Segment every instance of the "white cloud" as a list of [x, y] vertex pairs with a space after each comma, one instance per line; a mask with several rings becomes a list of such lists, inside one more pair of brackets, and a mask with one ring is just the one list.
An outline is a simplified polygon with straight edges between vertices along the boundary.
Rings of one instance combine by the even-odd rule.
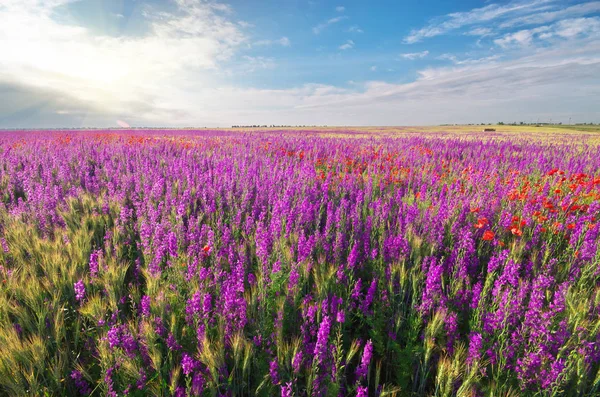
[[507, 34], [495, 40], [494, 43], [505, 49], [512, 47], [522, 47], [532, 45], [537, 40], [571, 40], [579, 37], [590, 38], [600, 38], [600, 17], [592, 17], [588, 18], [578, 18], [562, 20], [547, 26], [542, 26], [532, 29], [527, 29]]
[[354, 33], [364, 33], [364, 31], [359, 27], [355, 25], [353, 26], [351, 26], [347, 31], [347, 32]]
[[328, 20], [312, 28], [313, 33], [315, 34], [319, 34], [324, 30], [331, 25], [338, 23], [349, 18], [346, 16], [338, 16], [340, 17], [335, 17]]
[[343, 6], [338, 6], [334, 9], [338, 12], [343, 12], [345, 11], [345, 7]]
[[242, 72], [251, 73], [257, 70], [264, 69], [273, 69], [276, 65], [274, 59], [269, 57], [256, 56], [256, 57], [245, 55], [241, 57], [246, 61], [242, 66]]
[[255, 25], [246, 21], [237, 21], [238, 25], [243, 28], [251, 28], [255, 27]]
[[530, 14], [542, 11], [548, 9], [555, 0], [527, 0], [525, 1], [514, 1], [504, 5], [492, 4], [465, 12], [459, 12], [448, 14], [444, 17], [438, 18], [423, 28], [412, 30], [409, 35], [404, 38], [404, 42], [411, 45], [424, 39], [442, 35], [454, 30], [473, 25], [491, 22], [503, 18], [520, 16], [524, 14]]
[[473, 36], [477, 36], [484, 37], [492, 35], [493, 31], [491, 28], [481, 27], [477, 27], [479, 28], [474, 28], [464, 33], [466, 35]]
[[377, 71], [377, 66], [371, 66], [370, 69], [370, 71], [374, 72]]
[[355, 44], [353, 40], [347, 40], [346, 43], [342, 44], [339, 48], [341, 50], [346, 50], [351, 49], [353, 48]]
[[425, 57], [429, 54], [429, 51], [425, 50], [425, 51], [413, 53], [408, 53], [400, 54], [400, 57], [404, 59], [412, 60], [421, 59]]
[[56, 9], [66, 4], [69, 0], [3, 0], [0, 9], [0, 71], [0, 82], [25, 85], [34, 89], [51, 90], [106, 112], [126, 112], [169, 107], [168, 95], [176, 90], [175, 86], [190, 78], [208, 83], [211, 71], [217, 70], [221, 62], [230, 59], [247, 38], [229, 18], [230, 8], [217, 3], [189, 0], [178, 0], [176, 13], [155, 12], [150, 7], [144, 11], [149, 33], [140, 37], [124, 36], [118, 37], [99, 35], [81, 26], [57, 22], [52, 16]]
[[283, 37], [279, 39], [279, 44], [283, 46], [287, 47], [291, 45], [291, 41], [287, 37]]
[[264, 40], [260, 40], [253, 43], [254, 46], [263, 46], [280, 45], [284, 47], [288, 47], [291, 46], [291, 42], [288, 38], [284, 36], [279, 39], [273, 40], [268, 40], [270, 39]]
[[[393, 84], [382, 82], [367, 82], [362, 91], [339, 92], [331, 96], [312, 96], [303, 101], [302, 109], [325, 109], [333, 115], [342, 110], [349, 112], [355, 117], [346, 119], [346, 123], [369, 124], [415, 124], [452, 122], [497, 121], [503, 119], [529, 120], [549, 113], [554, 114], [556, 119], [573, 112], [581, 114], [587, 111], [587, 117], [600, 118], [600, 110], [590, 106], [590, 98], [598, 98], [600, 94], [600, 82], [592, 76], [600, 74], [600, 43], [589, 43], [579, 48], [567, 46], [555, 49], [543, 49], [530, 56], [502, 62], [483, 62], [448, 68], [429, 68], [420, 71], [417, 81], [404, 84]], [[432, 108], [436, 108], [436, 115], [426, 110]]]
[[530, 45], [532, 41], [535, 33], [531, 30], [523, 30], [513, 33], [507, 34], [501, 38], [494, 40], [494, 43], [503, 48], [508, 48], [512, 46], [526, 46]]
[[551, 11], [536, 13], [511, 19], [500, 24], [500, 28], [507, 28], [526, 25], [538, 25], [545, 24], [559, 20], [582, 16], [600, 12], [600, 2], [596, 1], [579, 4], [554, 11]]
[[[416, 81], [404, 84], [393, 84], [375, 81], [352, 85], [350, 90], [327, 85], [307, 85], [287, 90], [268, 90], [229, 88], [214, 92], [205, 92], [204, 96], [214, 98], [205, 112], [232, 122], [310, 124], [347, 125], [407, 125], [478, 122], [494, 122], [502, 120], [529, 120], [550, 115], [556, 120], [570, 115], [600, 120], [600, 110], [593, 106], [590, 98], [600, 97], [600, 83], [592, 77], [600, 72], [600, 54], [600, 43], [590, 43], [580, 48], [563, 47], [556, 49], [546, 49], [518, 60], [475, 64], [458, 67], [423, 69]], [[253, 103], [252, 109], [246, 107], [245, 103]]]
[[554, 25], [554, 34], [562, 38], [570, 39], [578, 36], [582, 36], [596, 37], [600, 36], [600, 17], [593, 17], [591, 18], [580, 18], [563, 20], [558, 22]]
[[459, 59], [456, 55], [452, 54], [443, 54], [435, 58], [441, 60], [446, 60], [450, 61], [456, 65], [473, 65], [485, 63], [490, 63], [497, 60], [501, 58], [501, 55], [498, 54], [481, 58], [473, 58]]

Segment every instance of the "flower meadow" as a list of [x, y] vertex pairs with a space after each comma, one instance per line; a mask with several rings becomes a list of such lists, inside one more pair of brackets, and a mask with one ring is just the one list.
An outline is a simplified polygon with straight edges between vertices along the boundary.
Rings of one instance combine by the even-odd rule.
[[0, 140], [0, 395], [71, 396], [509, 396], [600, 395], [600, 159], [598, 144], [575, 134], [567, 141], [489, 136], [364, 134], [311, 131], [134, 131], [2, 132]]

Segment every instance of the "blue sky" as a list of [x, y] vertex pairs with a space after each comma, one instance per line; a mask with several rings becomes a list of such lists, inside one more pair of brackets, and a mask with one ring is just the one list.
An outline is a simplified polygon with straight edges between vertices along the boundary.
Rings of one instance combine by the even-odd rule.
[[0, 127], [111, 127], [121, 120], [133, 126], [226, 126], [237, 124], [415, 125], [512, 121], [600, 122], [600, 1], [538, 0], [500, 1], [403, 1], [245, 0], [219, 1], [191, 0], [0, 0]]

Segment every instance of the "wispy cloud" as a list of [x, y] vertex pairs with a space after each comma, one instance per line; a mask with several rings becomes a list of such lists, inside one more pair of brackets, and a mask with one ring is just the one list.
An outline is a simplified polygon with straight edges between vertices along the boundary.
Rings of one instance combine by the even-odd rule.
[[285, 47], [287, 47], [291, 46], [291, 42], [288, 38], [284, 36], [279, 39], [271, 40], [272, 39], [260, 40], [253, 43], [254, 46], [266, 46], [279, 45]]
[[348, 50], [353, 48], [355, 44], [353, 40], [347, 40], [346, 43], [345, 43], [340, 46], [339, 47], [340, 50]]
[[374, 72], [377, 71], [377, 66], [371, 66], [370, 69], [370, 71]]
[[364, 33], [364, 31], [358, 26], [355, 25], [348, 28], [347, 32], [354, 33]]
[[255, 27], [255, 25], [246, 21], [237, 21], [238, 25], [243, 28], [251, 28]]
[[246, 61], [242, 66], [241, 71], [247, 73], [251, 73], [257, 70], [264, 69], [273, 69], [276, 65], [274, 59], [269, 57], [265, 57], [259, 56], [256, 57], [245, 55], [241, 57]]
[[479, 28], [474, 28], [464, 33], [465, 35], [472, 36], [477, 36], [484, 37], [492, 35], [493, 31], [493, 29], [484, 27], [477, 27]]
[[538, 33], [542, 31], [546, 31], [548, 29], [545, 27], [541, 29], [529, 30], [523, 30], [505, 35], [501, 38], [494, 40], [494, 43], [503, 48], [508, 48], [512, 46], [526, 46], [530, 45], [533, 39], [534, 34]]
[[[592, 76], [600, 73], [600, 42], [589, 42], [578, 47], [566, 45], [559, 48], [546, 48], [527, 56], [518, 59], [464, 64], [458, 67], [429, 68], [421, 70], [416, 81], [404, 84], [393, 84], [377, 81], [367, 82], [362, 91], [350, 91], [334, 95], [312, 96], [303, 100], [302, 108], [308, 110], [325, 109], [336, 116], [342, 109], [353, 109], [352, 115], [365, 115], [345, 121], [357, 124], [413, 124], [451, 122], [457, 123], [508, 120], [528, 120], [549, 114], [558, 119], [579, 112], [571, 103], [589, 102], [589, 98], [600, 96], [600, 81], [588, 85], [584, 84]], [[444, 110], [433, 116], [425, 110], [437, 105]], [[600, 111], [596, 110], [593, 114], [587, 113], [587, 117], [600, 117]], [[573, 86], [586, 87], [580, 90], [569, 90]], [[489, 97], [489, 92], [494, 92], [493, 96]]]
[[400, 54], [400, 57], [404, 59], [413, 60], [420, 59], [426, 57], [429, 53], [429, 51], [425, 50], [426, 51], [411, 53], [406, 53]]
[[588, 18], [581, 18], [569, 19], [560, 21], [553, 25], [554, 29], [553, 34], [562, 38], [566, 38], [568, 39], [580, 36], [584, 36], [592, 38], [598, 38], [600, 35], [600, 17], [592, 17]]
[[454, 30], [473, 25], [485, 23], [509, 17], [515, 17], [536, 12], [540, 12], [548, 9], [555, 0], [529, 0], [527, 1], [514, 1], [504, 5], [494, 4], [490, 4], [484, 7], [476, 8], [466, 12], [460, 12], [452, 13], [434, 20], [426, 26], [422, 28], [412, 30], [409, 35], [404, 38], [404, 42], [411, 45], [424, 39], [442, 35]]
[[501, 58], [502, 56], [498, 54], [480, 58], [469, 58], [461, 59], [457, 56], [453, 54], [443, 54], [439, 56], [438, 55], [437, 59], [442, 60], [446, 60], [450, 61], [456, 65], [474, 65], [488, 63], [488, 64]]
[[505, 49], [512, 47], [520, 47], [532, 45], [536, 41], [571, 39], [579, 37], [590, 38], [600, 38], [600, 17], [592, 17], [588, 18], [576, 18], [559, 21], [551, 25], [542, 26], [531, 29], [526, 29], [511, 33], [506, 34], [500, 38], [494, 40], [494, 43]]
[[340, 12], [340, 13], [345, 11], [345, 7], [343, 6], [338, 6], [334, 9], [338, 12]]
[[579, 4], [554, 11], [540, 12], [529, 15], [517, 17], [504, 22], [499, 25], [500, 28], [508, 28], [527, 25], [538, 25], [545, 24], [560, 20], [583, 16], [600, 12], [600, 2], [596, 1]]
[[338, 23], [349, 18], [346, 16], [339, 16], [330, 19], [312, 28], [313, 33], [315, 34], [319, 34], [324, 30], [331, 25]]

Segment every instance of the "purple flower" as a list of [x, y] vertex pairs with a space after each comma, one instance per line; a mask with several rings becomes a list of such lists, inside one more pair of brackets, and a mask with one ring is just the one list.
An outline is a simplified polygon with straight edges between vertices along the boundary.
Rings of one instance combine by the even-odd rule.
[[186, 310], [186, 321], [191, 325], [194, 314], [200, 313], [202, 309], [202, 295], [200, 291], [196, 291], [191, 298], [187, 301]]
[[93, 278], [97, 277], [99, 270], [99, 257], [102, 251], [98, 250], [94, 250], [90, 255], [89, 265], [90, 273]]
[[479, 360], [482, 347], [483, 341], [481, 334], [475, 332], [471, 332], [469, 339], [469, 346], [467, 359], [467, 363], [470, 364], [475, 361]]
[[367, 376], [372, 355], [373, 351], [373, 346], [371, 340], [368, 340], [364, 348], [361, 363], [357, 369], [356, 374], [359, 379], [361, 379]]
[[369, 288], [366, 295], [361, 308], [365, 314], [369, 314], [370, 312], [370, 308], [371, 304], [373, 301], [377, 288], [377, 283], [378, 281], [376, 277], [375, 279], [373, 279]]
[[145, 386], [147, 379], [147, 377], [146, 372], [144, 368], [141, 368], [139, 372], [139, 378], [137, 382], [136, 381], [136, 386], [138, 390], [143, 390], [143, 389]]
[[81, 301], [85, 298], [85, 294], [86, 292], [84, 283], [82, 279], [81, 279], [75, 283], [74, 286], [75, 297], [77, 301]]
[[357, 397], [368, 397], [368, 387], [358, 386], [357, 391]]
[[193, 395], [198, 396], [202, 395], [204, 388], [205, 382], [203, 376], [199, 373], [198, 373], [193, 376], [192, 381], [192, 387], [191, 387]]
[[181, 349], [182, 348], [181, 345], [179, 345], [176, 339], [172, 333], [169, 333], [166, 341], [167, 347], [171, 350], [172, 350], [176, 351]]
[[110, 397], [117, 397], [117, 393], [114, 389], [114, 382], [112, 378], [116, 369], [115, 367], [110, 367], [106, 370], [104, 380], [108, 388], [107, 395]]
[[453, 345], [458, 336], [458, 328], [457, 315], [454, 311], [446, 315], [445, 322], [444, 326], [447, 333], [447, 347], [449, 352], [453, 352]]
[[130, 358], [134, 358], [136, 354], [138, 348], [138, 344], [136, 339], [128, 332], [123, 332], [121, 338], [121, 347]]
[[168, 243], [168, 252], [171, 257], [176, 257], [179, 255], [177, 254], [178, 248], [177, 237], [174, 232], [170, 232], [167, 239]]
[[295, 374], [299, 374], [303, 361], [303, 353], [300, 349], [295, 355], [292, 361], [292, 368]]
[[318, 331], [317, 340], [314, 350], [315, 360], [317, 363], [321, 363], [326, 357], [328, 350], [328, 340], [331, 326], [331, 322], [328, 316], [324, 316], [322, 320]]
[[344, 310], [339, 310], [336, 314], [336, 321], [339, 323], [344, 323], [345, 321], [345, 314]]
[[73, 380], [74, 384], [78, 391], [81, 395], [89, 395], [92, 391], [87, 382], [79, 371], [75, 370], [74, 369], [71, 373], [71, 379]]
[[150, 310], [151, 300], [149, 296], [145, 295], [141, 298], [139, 309], [141, 315], [145, 317], [149, 317], [150, 315]]
[[9, 248], [7, 242], [5, 238], [0, 238], [0, 244], [2, 248], [4, 253], [8, 253], [9, 252]]
[[185, 375], [189, 375], [196, 370], [198, 366], [198, 362], [191, 357], [191, 356], [186, 353], [183, 353], [181, 361], [181, 364], [182, 370]]
[[110, 348], [115, 348], [119, 346], [120, 346], [121, 340], [122, 331], [120, 326], [119, 325], [115, 325], [109, 330], [107, 334], [107, 338]]
[[178, 387], [177, 387], [176, 391], [175, 389], [174, 397], [186, 397], [186, 392], [184, 387], [182, 386]]
[[281, 386], [281, 397], [292, 397], [292, 384], [293, 383], [289, 382]]
[[270, 362], [269, 367], [269, 373], [273, 384], [276, 385], [279, 383], [279, 376], [278, 372], [279, 368], [278, 364], [277, 359], [274, 359]]
[[481, 297], [482, 288], [482, 284], [479, 280], [473, 287], [471, 296], [471, 301], [469, 307], [474, 310], [479, 306], [479, 302]]

